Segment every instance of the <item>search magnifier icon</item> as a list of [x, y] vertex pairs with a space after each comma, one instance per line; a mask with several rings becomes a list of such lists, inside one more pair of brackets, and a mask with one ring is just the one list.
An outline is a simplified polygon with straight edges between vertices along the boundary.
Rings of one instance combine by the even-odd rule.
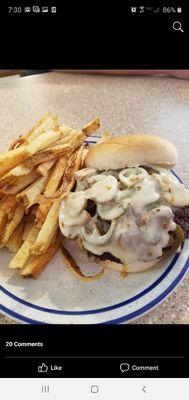
[[174, 30], [184, 32], [182, 28], [182, 25], [180, 21], [175, 21], [173, 24], [173, 28]]

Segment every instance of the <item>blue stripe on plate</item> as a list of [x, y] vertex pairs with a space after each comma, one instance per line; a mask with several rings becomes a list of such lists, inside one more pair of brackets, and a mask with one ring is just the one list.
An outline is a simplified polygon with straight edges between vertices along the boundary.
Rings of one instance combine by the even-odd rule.
[[4, 312], [6, 314], [12, 317], [25, 322], [31, 324], [45, 324], [45, 323], [34, 320], [21, 315], [17, 313], [12, 310], [9, 309], [4, 306], [0, 305], [0, 310]]
[[99, 309], [90, 310], [82, 311], [68, 311], [62, 310], [50, 309], [35, 305], [24, 300], [16, 296], [3, 287], [1, 285], [0, 288], [4, 294], [5, 293], [8, 297], [12, 298], [20, 303], [30, 307], [37, 310], [49, 313], [57, 314], [62, 315], [81, 315], [96, 314], [113, 310], [122, 307], [131, 303], [137, 300], [143, 296], [148, 293], [158, 285], [169, 273], [172, 270], [180, 255], [180, 253], [176, 254], [174, 258], [168, 267], [160, 277], [148, 287], [144, 290], [131, 298], [119, 303], [112, 306], [106, 307]]
[[[184, 275], [187, 271], [189, 267], [189, 260], [188, 258], [182, 270], [175, 280], [172, 283], [165, 291], [154, 300], [149, 303], [145, 306], [141, 308], [134, 312], [120, 318], [105, 322], [101, 323], [102, 324], [119, 324], [140, 316], [144, 314], [157, 305], [165, 298], [169, 295], [178, 284], [183, 277]], [[0, 309], [12, 317], [31, 324], [47, 324], [42, 322], [41, 322], [31, 319], [30, 319], [15, 312], [3, 306], [0, 306]]]
[[180, 182], [183, 184], [183, 182], [175, 172], [171, 169], [171, 171], [173, 174], [179, 181]]

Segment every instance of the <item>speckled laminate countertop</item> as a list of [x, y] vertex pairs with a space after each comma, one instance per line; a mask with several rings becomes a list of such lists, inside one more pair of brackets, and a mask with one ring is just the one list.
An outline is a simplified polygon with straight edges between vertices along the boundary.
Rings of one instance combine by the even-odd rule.
[[[96, 116], [100, 117], [103, 130], [107, 129], [118, 135], [134, 132], [142, 132], [160, 134], [174, 142], [179, 152], [179, 163], [176, 170], [188, 186], [189, 184], [188, 154], [189, 150], [189, 80], [181, 80], [173, 78], [163, 77], [121, 77], [81, 75], [64, 73], [50, 73], [42, 75], [11, 79], [6, 81], [0, 80], [0, 133], [1, 137], [0, 150], [6, 149], [11, 139], [23, 133], [48, 111], [57, 113], [65, 124], [78, 128]], [[163, 303], [150, 313], [138, 319], [135, 323], [152, 324], [178, 323], [189, 324], [189, 273], [180, 285]], [[0, 323], [15, 323], [12, 320], [0, 314]]]

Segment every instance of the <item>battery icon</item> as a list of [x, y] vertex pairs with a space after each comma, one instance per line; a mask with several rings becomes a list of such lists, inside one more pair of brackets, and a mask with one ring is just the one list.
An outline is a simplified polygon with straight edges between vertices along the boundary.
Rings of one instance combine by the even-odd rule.
[[177, 13], [182, 13], [182, 8], [180, 7], [177, 8]]

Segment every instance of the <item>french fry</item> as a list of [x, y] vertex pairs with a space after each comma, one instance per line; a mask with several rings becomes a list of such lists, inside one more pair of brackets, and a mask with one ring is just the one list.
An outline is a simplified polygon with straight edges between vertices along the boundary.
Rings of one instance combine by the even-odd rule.
[[57, 162], [54, 169], [51, 174], [45, 189], [44, 194], [53, 194], [56, 190], [59, 185], [60, 182], [65, 170], [67, 161], [67, 158], [63, 157], [61, 157]]
[[46, 177], [40, 177], [24, 190], [17, 195], [16, 198], [19, 204], [27, 208], [28, 209], [29, 208], [37, 202], [37, 196], [44, 191], [48, 178], [48, 176], [44, 176]]
[[30, 255], [30, 252], [33, 245], [34, 244], [39, 232], [39, 229], [34, 226], [30, 232], [29, 233], [26, 239], [20, 248], [11, 261], [9, 265], [9, 268], [12, 269], [22, 269], [27, 261]]
[[87, 136], [89, 136], [97, 130], [100, 126], [100, 120], [101, 119], [97, 118], [96, 119], [91, 121], [86, 125], [82, 128], [82, 132]]
[[89, 136], [93, 134], [100, 126], [100, 122], [99, 118], [95, 118], [97, 119], [91, 121], [80, 130], [82, 131], [77, 132], [76, 130], [62, 126], [58, 127], [63, 133], [66, 129], [68, 130], [66, 135], [65, 135], [55, 143], [50, 144], [50, 148], [57, 146], [61, 144], [68, 143], [75, 149], [81, 145], [82, 145], [85, 139]]
[[62, 135], [62, 131], [57, 128], [55, 130], [51, 130], [46, 132], [42, 134], [26, 146], [23, 147], [23, 151], [25, 151], [30, 157], [36, 153], [46, 148], [51, 144], [55, 142], [59, 139], [60, 139]]
[[15, 149], [6, 152], [2, 155], [0, 157], [0, 177], [2, 177], [3, 176], [13, 168], [19, 164], [23, 163], [25, 160], [41, 150], [45, 149], [47, 147], [52, 143], [56, 141], [62, 136], [62, 132], [57, 129], [55, 130], [53, 132], [53, 130], [46, 132], [42, 134], [28, 145], [19, 147]]
[[6, 246], [11, 253], [16, 253], [19, 249], [21, 246], [23, 242], [24, 223], [23, 219], [22, 220], [16, 228], [15, 230], [8, 241], [6, 245]]
[[58, 158], [53, 158], [52, 160], [43, 162], [42, 163], [38, 165], [37, 169], [37, 173], [38, 171], [40, 175], [45, 176], [47, 175], [49, 171], [53, 166], [56, 163], [57, 159]]
[[19, 164], [23, 163], [29, 155], [25, 149], [27, 146], [23, 147], [22, 147], [8, 151], [4, 153], [0, 156], [0, 177], [2, 177], [3, 176], [13, 168]]
[[0, 200], [0, 208], [1, 208], [5, 200], [5, 197], [8, 197], [3, 194]]
[[52, 143], [49, 147], [50, 148], [55, 146], [56, 145], [64, 144], [66, 143], [70, 143], [72, 138], [78, 133], [77, 130], [71, 128], [66, 126], [62, 125], [57, 128], [62, 132], [62, 136], [61, 137], [56, 143]]
[[[67, 159], [63, 157], [61, 157], [57, 162], [55, 167], [51, 174], [44, 191], [44, 196], [46, 195], [48, 196], [53, 195], [56, 191], [63, 176], [66, 167]], [[52, 203], [52, 200], [48, 200], [48, 202], [45, 198], [46, 201], [41, 201], [37, 212], [36, 219], [36, 226], [41, 227], [47, 215]]]
[[32, 168], [27, 167], [23, 164], [21, 164], [12, 169], [4, 176], [0, 179], [0, 188], [4, 187], [5, 185], [10, 184], [17, 182], [18, 182], [19, 178], [22, 178], [32, 172]]
[[44, 150], [39, 152], [30, 158], [26, 161], [26, 165], [29, 167], [34, 167], [34, 166], [46, 161], [49, 161], [53, 159], [68, 153], [68, 152], [73, 150], [72, 146], [69, 144], [61, 144], [63, 145], [58, 145]]
[[39, 126], [34, 129], [27, 135], [27, 142], [29, 143], [36, 139], [39, 135], [47, 131], [54, 129], [58, 127], [58, 116], [56, 115], [51, 115], [50, 113], [41, 119], [41, 124], [39, 121]]
[[100, 123], [99, 118], [96, 118], [96, 119], [90, 122], [85, 126], [80, 131], [73, 135], [70, 141], [70, 145], [75, 149], [80, 146], [82, 145], [86, 138], [87, 137], [91, 135], [100, 127]]
[[23, 270], [21, 272], [22, 277], [27, 278], [31, 277], [33, 278], [37, 278], [38, 276], [44, 269], [50, 260], [51, 260], [58, 249], [60, 244], [60, 241], [57, 235], [57, 239], [51, 244], [50, 245], [46, 251], [45, 254], [43, 254], [34, 258], [32, 257], [31, 256], [31, 261], [29, 260], [27, 264]]
[[39, 121], [27, 134], [21, 136], [10, 145], [9, 150], [11, 150], [20, 146], [23, 145], [27, 144], [38, 137], [41, 133], [43, 133], [48, 130], [50, 130], [57, 127], [58, 125], [58, 118], [56, 115], [52, 115], [49, 113], [48, 113], [41, 119]]
[[8, 196], [4, 196], [4, 197], [1, 201], [1, 208], [2, 212], [6, 214], [7, 214], [10, 218], [13, 211], [14, 211], [17, 206], [17, 201], [15, 197], [16, 196], [10, 195], [6, 195]]
[[32, 229], [34, 225], [35, 221], [35, 217], [37, 216], [33, 213], [33, 208], [37, 206], [34, 206], [30, 208], [30, 212], [26, 215], [25, 214], [24, 221], [24, 228], [23, 237], [23, 241], [25, 241], [29, 233]]
[[73, 133], [73, 134], [69, 142], [71, 146], [75, 149], [80, 146], [82, 145], [86, 138], [87, 137], [93, 134], [100, 126], [100, 122], [99, 118], [95, 118], [97, 119], [93, 120], [83, 127], [79, 132]]
[[[63, 135], [63, 137], [56, 142], [50, 145], [49, 147], [51, 148], [55, 146], [55, 145], [59, 145], [67, 143], [70, 143], [71, 141], [75, 136], [78, 132], [75, 130], [70, 128], [70, 131], [67, 132], [67, 134]], [[61, 130], [61, 127], [58, 128]], [[65, 130], [65, 127], [64, 128]]]
[[6, 194], [16, 194], [28, 186], [33, 182], [39, 177], [39, 173], [35, 170], [32, 170], [29, 174], [20, 178], [19, 178], [17, 182], [11, 184], [7, 184], [2, 190], [3, 193]]
[[[101, 125], [98, 118], [90, 122], [79, 131], [62, 125], [58, 127], [57, 116], [47, 114], [26, 134], [18, 138], [10, 147], [9, 151], [0, 156], [0, 247], [6, 246], [10, 252], [14, 252], [15, 254], [9, 266], [12, 269], [20, 269], [22, 277], [37, 277], [53, 256], [60, 245], [60, 238], [58, 228], [59, 207], [62, 200], [75, 185], [75, 173], [83, 164], [87, 149], [83, 144], [87, 136], [91, 135]], [[85, 278], [80, 271], [76, 271], [76, 265], [71, 263], [70, 269], [83, 279], [93, 279], [93, 277]]]
[[50, 209], [48, 213], [45, 221], [39, 232], [38, 236], [33, 247], [31, 251], [31, 254], [38, 255], [45, 253], [45, 252], [48, 248], [53, 238], [57, 231], [58, 227], [58, 221], [59, 211], [61, 200], [59, 199], [55, 200]]
[[25, 215], [23, 219], [24, 221], [24, 226], [23, 237], [23, 241], [25, 241], [29, 233], [33, 227], [34, 225], [35, 220], [35, 216], [32, 212], [33, 210], [31, 209], [37, 206], [34, 206], [30, 208], [30, 212], [26, 215]]
[[4, 229], [1, 239], [1, 247], [4, 247], [7, 243], [13, 233], [18, 225], [21, 221], [24, 214], [24, 209], [22, 206], [18, 206], [15, 210], [14, 214], [10, 221], [8, 221]]
[[[65, 128], [65, 131], [57, 128], [55, 130], [51, 130], [41, 134], [35, 140], [31, 141], [28, 145], [19, 147], [15, 149], [9, 151], [0, 156], [0, 178], [8, 172], [17, 165], [22, 163], [30, 157], [51, 145], [54, 142], [65, 136], [65, 132], [70, 130], [70, 128]], [[81, 145], [85, 139], [85, 137], [91, 135], [100, 125], [98, 117], [96, 120], [92, 121], [84, 127], [82, 128], [81, 132], [78, 133], [76, 138], [72, 139], [70, 145], [74, 144], [75, 148]], [[54, 153], [51, 153], [51, 157], [54, 158]], [[47, 159], [42, 159], [42, 161], [47, 161]], [[28, 163], [26, 166], [30, 166]]]
[[28, 235], [32, 229], [34, 225], [35, 220], [33, 217], [33, 221], [31, 220], [26, 221], [23, 234], [23, 241], [25, 241]]
[[8, 220], [8, 216], [1, 208], [0, 211], [0, 239], [3, 232], [4, 228], [5, 227]]
[[88, 147], [86, 145], [86, 143], [83, 149], [81, 163], [80, 168], [83, 168], [84, 167], [84, 163], [86, 155], [88, 152]]
[[57, 192], [50, 196], [44, 195], [44, 197], [54, 199], [60, 198], [63, 199], [69, 192], [73, 187], [75, 183], [75, 172], [79, 169], [82, 162], [82, 155], [84, 147], [82, 144], [69, 158], [65, 169], [63, 180], [63, 182], [61, 186], [57, 191]]
[[35, 204], [34, 205], [30, 207], [30, 212], [31, 216], [37, 217], [36, 216], [37, 211], [38, 207], [38, 204], [37, 203]]

